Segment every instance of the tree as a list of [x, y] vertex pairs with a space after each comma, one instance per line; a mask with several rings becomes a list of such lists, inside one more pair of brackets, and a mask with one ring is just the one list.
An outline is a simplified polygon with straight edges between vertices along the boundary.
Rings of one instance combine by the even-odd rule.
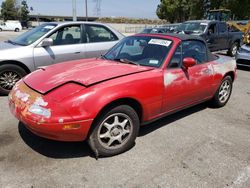
[[17, 19], [18, 15], [18, 12], [16, 6], [16, 0], [4, 0], [6, 1], [2, 2], [1, 9], [1, 14], [2, 18], [6, 21], [7, 20], [13, 20]]
[[181, 22], [188, 18], [189, 13], [189, 9], [188, 0], [161, 0], [161, 2], [158, 6], [156, 11], [157, 15], [160, 19], [165, 19], [171, 22], [172, 23], [176, 21]]
[[28, 19], [29, 12], [29, 8], [26, 1], [24, 0], [21, 2], [20, 15], [21, 21], [27, 21]]
[[[180, 22], [184, 20], [191, 19], [200, 19], [204, 18], [204, 16], [207, 10], [207, 8], [214, 9], [219, 9], [224, 8], [231, 10], [234, 19], [239, 19], [237, 20], [246, 19], [250, 19], [250, 4], [249, 0], [161, 0], [160, 4], [158, 5], [156, 13], [160, 19], [165, 19], [171, 22]], [[209, 1], [209, 7], [205, 6]]]

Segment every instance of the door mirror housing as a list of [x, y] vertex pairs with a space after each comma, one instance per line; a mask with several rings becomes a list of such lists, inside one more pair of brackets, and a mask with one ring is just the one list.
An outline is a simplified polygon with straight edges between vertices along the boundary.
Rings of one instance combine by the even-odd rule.
[[197, 64], [195, 59], [190, 57], [187, 57], [183, 59], [183, 68], [187, 70], [188, 68], [196, 65]]
[[49, 38], [45, 38], [45, 40], [44, 38], [40, 44], [40, 46], [45, 47], [52, 46], [53, 44], [53, 39]]

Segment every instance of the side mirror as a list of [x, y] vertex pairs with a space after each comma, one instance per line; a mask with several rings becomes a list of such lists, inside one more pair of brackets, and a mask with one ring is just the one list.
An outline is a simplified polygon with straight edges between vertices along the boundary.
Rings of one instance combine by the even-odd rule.
[[184, 69], [186, 69], [187, 71], [188, 68], [196, 65], [196, 60], [190, 57], [187, 57], [183, 59], [183, 65]]
[[52, 46], [53, 44], [53, 39], [49, 38], [47, 38], [43, 39], [43, 40], [40, 44], [40, 46], [45, 47]]

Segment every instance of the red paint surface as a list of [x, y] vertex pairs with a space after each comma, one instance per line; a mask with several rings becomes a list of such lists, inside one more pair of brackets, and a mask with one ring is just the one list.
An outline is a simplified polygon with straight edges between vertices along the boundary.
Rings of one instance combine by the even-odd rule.
[[[235, 66], [226, 67], [224, 73], [214, 72], [220, 67], [226, 66], [228, 59], [224, 60], [225, 66], [220, 60], [197, 65], [184, 70], [180, 68], [172, 69], [166, 69], [167, 65], [171, 58], [174, 51], [180, 40], [176, 38], [167, 36], [161, 36], [173, 40], [173, 46], [161, 68], [153, 68], [119, 63], [111, 61], [96, 59], [72, 61], [73, 62], [59, 64], [45, 68], [45, 70], [39, 70], [29, 75], [17, 84], [10, 94], [11, 98], [9, 103], [13, 114], [21, 121], [34, 133], [40, 136], [56, 140], [75, 141], [86, 139], [90, 128], [93, 121], [104, 107], [114, 101], [121, 99], [132, 99], [138, 102], [142, 108], [142, 123], [169, 113], [212, 98], [225, 74], [231, 72], [235, 75]], [[27, 108], [32, 104], [37, 96], [41, 97], [49, 104], [45, 107], [51, 110], [51, 117], [45, 118], [27, 112]], [[20, 90], [25, 93], [32, 95], [34, 99], [24, 102], [15, 97], [15, 93]], [[81, 124], [80, 128], [72, 130], [63, 130], [63, 126], [68, 124]], [[58, 122], [63, 118], [63, 123]]]

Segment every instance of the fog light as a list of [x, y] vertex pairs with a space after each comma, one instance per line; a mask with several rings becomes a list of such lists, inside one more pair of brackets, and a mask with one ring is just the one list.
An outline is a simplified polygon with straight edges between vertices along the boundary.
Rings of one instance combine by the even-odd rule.
[[82, 126], [79, 124], [70, 124], [66, 125], [63, 125], [63, 130], [70, 130], [74, 129], [78, 129]]

